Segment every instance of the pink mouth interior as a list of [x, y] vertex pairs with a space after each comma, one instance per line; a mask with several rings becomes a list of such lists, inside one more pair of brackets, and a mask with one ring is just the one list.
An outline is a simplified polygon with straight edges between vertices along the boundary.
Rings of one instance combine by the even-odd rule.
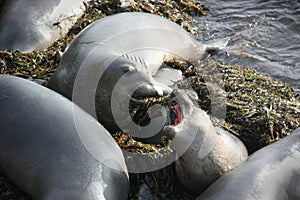
[[182, 116], [183, 118], [182, 113], [180, 107], [177, 103], [174, 107], [173, 107], [176, 112], [177, 116], [174, 122], [174, 125], [178, 125], [182, 120]]

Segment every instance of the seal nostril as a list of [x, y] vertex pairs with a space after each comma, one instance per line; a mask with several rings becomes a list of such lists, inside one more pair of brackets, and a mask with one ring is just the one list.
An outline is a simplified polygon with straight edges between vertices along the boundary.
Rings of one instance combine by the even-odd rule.
[[163, 90], [163, 96], [166, 96], [170, 94], [172, 92], [168, 90]]

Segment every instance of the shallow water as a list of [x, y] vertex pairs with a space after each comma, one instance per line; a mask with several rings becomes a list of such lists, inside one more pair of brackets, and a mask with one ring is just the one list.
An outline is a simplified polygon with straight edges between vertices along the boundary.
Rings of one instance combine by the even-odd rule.
[[224, 52], [214, 56], [214, 59], [226, 63], [239, 65], [249, 67], [257, 70], [273, 78], [290, 84], [295, 90], [300, 91], [300, 0], [249, 0], [245, 1], [241, 0], [225, 0], [219, 1], [203, 0], [200, 2], [211, 7], [207, 17], [199, 17], [195, 19], [198, 29], [198, 34], [197, 38], [202, 41], [209, 43], [220, 40], [229, 40]]

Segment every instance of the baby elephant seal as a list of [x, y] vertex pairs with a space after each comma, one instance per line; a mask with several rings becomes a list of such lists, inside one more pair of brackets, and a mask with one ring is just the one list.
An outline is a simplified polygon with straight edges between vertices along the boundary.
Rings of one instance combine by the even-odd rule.
[[57, 39], [62, 38], [75, 23], [80, 16], [84, 13], [85, 9], [84, 0], [7, 0], [0, 16], [0, 50], [9, 50], [13, 51], [18, 50], [24, 52], [29, 52], [42, 49], [52, 45]]
[[[171, 21], [156, 15], [143, 13], [136, 13], [123, 13], [110, 16], [99, 20], [90, 25], [77, 36], [72, 42], [63, 56], [58, 68], [54, 74], [50, 79], [47, 86], [62, 94], [70, 99], [94, 116], [111, 132], [130, 129], [129, 125], [132, 121], [128, 106], [130, 102], [142, 102], [151, 97], [160, 97], [164, 95], [169, 94], [172, 89], [167, 85], [158, 82], [155, 77], [163, 62], [175, 58], [179, 58], [190, 61], [195, 63], [205, 56], [207, 47], [197, 41], [187, 32], [183, 28]], [[164, 83], [172, 83], [172, 80], [165, 80]], [[173, 80], [177, 80], [180, 76], [176, 75]], [[163, 120], [154, 120], [150, 122], [160, 122]], [[162, 80], [161, 76], [158, 80]]]
[[296, 200], [300, 199], [300, 127], [288, 136], [275, 143], [265, 147], [252, 154], [247, 160], [242, 163], [235, 169], [231, 172], [223, 176], [209, 187], [197, 200], [277, 200]]
[[[101, 125], [93, 118], [64, 97], [44, 87], [30, 81], [11, 76], [0, 75], [0, 168], [4, 175], [23, 191], [36, 200], [112, 200], [127, 199], [127, 195], [129, 184], [127, 171], [122, 153], [113, 139]], [[92, 150], [97, 153], [91, 155]]]

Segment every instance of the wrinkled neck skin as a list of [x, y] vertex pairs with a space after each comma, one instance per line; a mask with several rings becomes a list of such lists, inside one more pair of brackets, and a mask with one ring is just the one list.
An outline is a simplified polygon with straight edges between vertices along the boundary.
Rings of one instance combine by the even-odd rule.
[[67, 94], [69, 99], [72, 95], [72, 91], [77, 72], [84, 70], [90, 61], [94, 63], [94, 67], [103, 68], [107, 66], [97, 65], [95, 61], [96, 59], [98, 63], [102, 63], [109, 58], [113, 56], [117, 58], [122, 56], [128, 58], [133, 62], [139, 63], [146, 67], [146, 69], [152, 76], [156, 73], [163, 61], [176, 57], [197, 63], [206, 53], [206, 46], [202, 45], [181, 27], [173, 22], [158, 16], [144, 13], [123, 13], [114, 15], [96, 21], [86, 28], [72, 41], [61, 60], [59, 67], [49, 81], [49, 86], [63, 94]]
[[201, 59], [206, 52], [206, 46], [201, 44], [196, 40], [185, 30], [177, 24], [159, 16], [143, 13], [134, 13], [124, 13], [111, 16], [102, 19], [94, 23], [82, 32], [85, 37], [81, 39], [81, 42], [91, 42], [91, 45], [99, 45], [99, 49], [104, 48], [108, 54], [115, 55], [132, 57], [132, 60], [141, 59], [149, 68], [150, 74], [156, 71], [150, 69], [152, 65], [160, 65], [164, 58], [179, 57], [188, 60]]
[[236, 200], [240, 199], [253, 200], [258, 200], [262, 199], [271, 200], [294, 200], [299, 199], [300, 162], [300, 130], [299, 128], [288, 136], [275, 143], [265, 147], [252, 154], [248, 159], [231, 172], [223, 176], [212, 185], [197, 200], [222, 200]]

